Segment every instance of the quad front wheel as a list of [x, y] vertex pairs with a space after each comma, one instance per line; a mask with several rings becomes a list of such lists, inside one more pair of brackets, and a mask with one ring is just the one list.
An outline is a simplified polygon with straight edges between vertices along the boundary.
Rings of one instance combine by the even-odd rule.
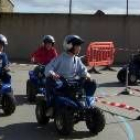
[[44, 100], [39, 100], [37, 103], [35, 112], [36, 114], [36, 118], [38, 123], [42, 125], [45, 124], [47, 124], [48, 123], [50, 118], [46, 116], [47, 106], [46, 105], [46, 101]]
[[74, 123], [73, 122], [73, 115], [71, 111], [63, 108], [64, 109], [58, 109], [55, 114], [55, 120], [54, 118], [55, 124], [55, 126], [58, 132], [63, 135], [68, 135], [72, 132]]
[[95, 135], [96, 135], [101, 131], [104, 129], [105, 125], [105, 118], [102, 111], [98, 108], [97, 107], [93, 107], [95, 108], [91, 108], [89, 111], [88, 109], [86, 123], [88, 129]]

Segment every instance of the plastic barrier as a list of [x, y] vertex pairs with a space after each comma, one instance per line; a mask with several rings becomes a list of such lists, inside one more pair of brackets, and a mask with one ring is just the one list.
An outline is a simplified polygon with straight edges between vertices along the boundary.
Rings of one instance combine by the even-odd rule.
[[113, 42], [91, 42], [88, 47], [86, 53], [86, 58], [88, 65], [93, 67], [96, 66], [107, 66], [111, 65], [114, 61], [114, 57], [115, 49]]

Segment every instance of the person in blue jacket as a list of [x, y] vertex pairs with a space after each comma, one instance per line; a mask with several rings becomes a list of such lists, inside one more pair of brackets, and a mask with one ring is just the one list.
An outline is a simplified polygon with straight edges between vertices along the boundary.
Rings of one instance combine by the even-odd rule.
[[8, 44], [8, 43], [7, 39], [4, 35], [0, 34], [0, 81], [4, 83], [10, 83], [11, 81], [11, 77], [8, 73], [9, 70], [10, 72], [9, 65], [9, 61], [6, 53], [3, 52], [4, 46], [5, 48]]
[[84, 42], [82, 38], [80, 36], [76, 35], [67, 35], [64, 40], [63, 46], [64, 52], [60, 55], [54, 59], [47, 65], [46, 65], [45, 69], [46, 83], [46, 87], [48, 92], [50, 93], [54, 87], [55, 83], [55, 81], [61, 77], [61, 76], [70, 81], [74, 80], [76, 76], [80, 77], [84, 77], [86, 80], [84, 84], [84, 88], [87, 96], [93, 96], [95, 92], [97, 86], [95, 81], [90, 78], [90, 75], [87, 70], [86, 66], [82, 63], [81, 59], [77, 56], [80, 52], [81, 50], [81, 46]]

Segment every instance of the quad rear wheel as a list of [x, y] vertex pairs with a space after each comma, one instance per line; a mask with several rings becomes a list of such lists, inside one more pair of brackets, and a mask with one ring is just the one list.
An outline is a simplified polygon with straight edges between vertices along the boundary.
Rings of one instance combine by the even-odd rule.
[[117, 77], [118, 79], [121, 83], [125, 83], [126, 79], [126, 69], [122, 69], [118, 72]]
[[35, 113], [36, 115], [37, 122], [42, 125], [47, 124], [49, 121], [50, 117], [47, 117], [46, 114], [47, 109], [46, 102], [46, 101], [42, 99], [37, 102]]
[[13, 93], [6, 93], [8, 94], [4, 94], [2, 98], [2, 108], [4, 112], [5, 115], [10, 115], [15, 111], [16, 107], [16, 101], [14, 96]]
[[130, 74], [129, 72], [128, 77], [128, 83], [131, 85], [135, 85], [137, 82], [137, 75], [133, 74]]

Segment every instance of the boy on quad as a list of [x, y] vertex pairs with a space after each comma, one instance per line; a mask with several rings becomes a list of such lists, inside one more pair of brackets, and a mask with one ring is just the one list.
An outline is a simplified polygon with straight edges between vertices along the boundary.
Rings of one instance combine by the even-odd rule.
[[2, 106], [2, 108], [5, 114], [8, 115], [12, 114], [14, 112], [15, 108], [15, 99], [12, 91], [11, 84], [11, 76], [7, 73], [10, 71], [9, 67], [9, 63], [8, 58], [6, 54], [6, 53], [3, 52], [4, 47], [8, 45], [8, 43], [7, 39], [4, 35], [0, 34], [0, 103]]
[[43, 38], [43, 42], [38, 48], [38, 49], [31, 54], [31, 61], [36, 64], [38, 64], [39, 65], [35, 67], [34, 70], [29, 72], [30, 79], [27, 80], [27, 95], [29, 102], [31, 102], [35, 101], [35, 100], [37, 93], [43, 92], [42, 89], [42, 88], [44, 85], [44, 78], [43, 80], [44, 75], [44, 71], [45, 65], [46, 65], [54, 58], [58, 55], [56, 50], [54, 46], [55, 44], [55, 40], [53, 36], [49, 35], [45, 35]]
[[[77, 35], [69, 35], [65, 37], [63, 46], [64, 48], [64, 52], [60, 55], [54, 59], [45, 67], [46, 85], [46, 94], [45, 99], [38, 101], [36, 108], [36, 116], [38, 123], [43, 124], [47, 123], [51, 117], [52, 119], [53, 117], [55, 124], [56, 128], [58, 132], [64, 135], [68, 135], [72, 131], [74, 123], [81, 121], [86, 121], [87, 128], [92, 132], [97, 135], [100, 131], [102, 131], [105, 125], [105, 121], [104, 116], [100, 110], [100, 109], [94, 106], [95, 99], [93, 96], [95, 92], [97, 86], [95, 81], [91, 79], [86, 67], [85, 66], [77, 55], [80, 53], [81, 48], [81, 44], [85, 43], [84, 42], [82, 38]], [[66, 83], [65, 89], [64, 87], [59, 84], [62, 79], [66, 79], [62, 83]], [[79, 78], [78, 77], [82, 79], [77, 80], [75, 80]], [[57, 93], [57, 89], [59, 90]]]
[[47, 91], [50, 92], [53, 87], [54, 80], [59, 79], [61, 75], [62, 76], [68, 80], [72, 81], [73, 80], [74, 80], [76, 76], [83, 77], [85, 77], [86, 80], [84, 86], [85, 91], [87, 96], [93, 96], [95, 92], [97, 86], [95, 81], [93, 80], [91, 80], [89, 73], [88, 74], [87, 70], [86, 66], [85, 66], [77, 55], [80, 53], [81, 49], [81, 44], [85, 43], [84, 42], [82, 38], [76, 35], [68, 35], [67, 37], [66, 35], [63, 46], [64, 48], [64, 52], [59, 56], [54, 59], [47, 65], [46, 64], [45, 71], [45, 76], [47, 77], [46, 81]]
[[39, 64], [46, 65], [54, 58], [58, 55], [54, 45], [55, 45], [55, 40], [53, 36], [49, 35], [45, 35], [43, 38], [43, 42], [42, 43], [38, 48], [38, 49], [34, 51], [31, 55], [31, 61], [34, 63]]

